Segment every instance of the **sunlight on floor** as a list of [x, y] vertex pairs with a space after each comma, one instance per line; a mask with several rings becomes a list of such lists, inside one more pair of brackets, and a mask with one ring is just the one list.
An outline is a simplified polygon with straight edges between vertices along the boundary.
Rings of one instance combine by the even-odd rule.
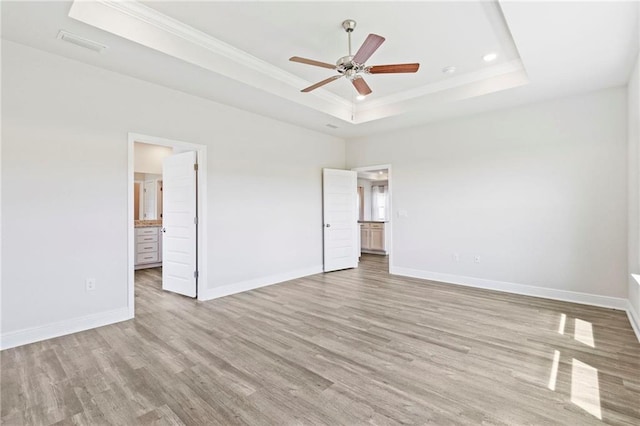
[[558, 333], [563, 335], [564, 333], [566, 321], [566, 314], [562, 313], [561, 315], [560, 322], [559, 326]]
[[[598, 370], [590, 365], [573, 358], [572, 360], [571, 381], [571, 402], [601, 420], [602, 418], [602, 410], [600, 402], [600, 394], [599, 387]], [[590, 347], [595, 348], [592, 323], [590, 322], [575, 318], [574, 325], [574, 339]], [[561, 354], [559, 350], [554, 350], [553, 360], [548, 385], [548, 389], [555, 391], [556, 387], [560, 358]], [[558, 331], [559, 334], [564, 335], [566, 326], [567, 316], [563, 312], [560, 316]]]
[[599, 419], [602, 419], [598, 375], [598, 370], [595, 368], [574, 358], [572, 364], [571, 393], [571, 401], [578, 406]]
[[558, 370], [560, 354], [561, 353], [557, 350], [554, 351], [554, 356], [553, 361], [548, 387], [550, 390], [555, 391], [556, 386], [556, 382]]
[[595, 347], [592, 326], [591, 322], [581, 320], [576, 317], [575, 322], [574, 338], [578, 341], [593, 348]]

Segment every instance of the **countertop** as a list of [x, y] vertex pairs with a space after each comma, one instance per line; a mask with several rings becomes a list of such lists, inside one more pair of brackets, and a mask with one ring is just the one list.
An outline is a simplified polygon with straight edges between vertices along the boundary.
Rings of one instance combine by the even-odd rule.
[[135, 228], [148, 227], [161, 227], [162, 225], [162, 220], [135, 220], [134, 225]]
[[358, 223], [388, 223], [388, 221], [377, 221], [369, 220], [365, 220], [363, 221], [358, 221]]

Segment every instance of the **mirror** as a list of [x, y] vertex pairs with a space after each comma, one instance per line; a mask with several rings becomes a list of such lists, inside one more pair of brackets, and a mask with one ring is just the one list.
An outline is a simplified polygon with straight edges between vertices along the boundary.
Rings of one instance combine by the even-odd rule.
[[162, 219], [162, 175], [146, 173], [135, 173], [134, 178], [134, 220], [158, 220]]

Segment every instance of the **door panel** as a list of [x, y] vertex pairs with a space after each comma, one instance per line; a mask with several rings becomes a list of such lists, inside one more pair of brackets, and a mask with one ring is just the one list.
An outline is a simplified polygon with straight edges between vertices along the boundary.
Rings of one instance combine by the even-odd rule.
[[323, 204], [324, 236], [324, 271], [328, 272], [343, 269], [357, 267], [358, 251], [357, 196], [357, 173], [353, 171], [329, 169], [323, 169]]
[[195, 152], [188, 152], [167, 157], [163, 161], [163, 227], [164, 231], [162, 239], [163, 285], [163, 290], [171, 291], [191, 297], [195, 297], [197, 293], [197, 279], [195, 273], [197, 269], [197, 226], [196, 171], [194, 166], [197, 160]]

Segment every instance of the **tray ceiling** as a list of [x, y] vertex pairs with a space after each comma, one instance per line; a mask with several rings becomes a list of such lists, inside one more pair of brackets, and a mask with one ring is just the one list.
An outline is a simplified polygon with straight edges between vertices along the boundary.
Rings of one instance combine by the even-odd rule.
[[[355, 137], [441, 119], [607, 87], [626, 84], [638, 44], [638, 4], [634, 2], [360, 2], [191, 2], [187, 1], [147, 2], [100, 0], [96, 1], [2, 2], [2, 34], [3, 38], [263, 115], [342, 137]], [[359, 22], [353, 36], [354, 52], [370, 32], [382, 35], [387, 39], [367, 64], [421, 62], [418, 74], [376, 75], [365, 76], [374, 93], [361, 102], [356, 101], [354, 88], [343, 78], [307, 95], [299, 90], [332, 75], [332, 71], [287, 61], [295, 55], [331, 63], [347, 53], [347, 38], [339, 23], [348, 17]], [[55, 38], [62, 29], [108, 46], [102, 53], [95, 53]], [[498, 52], [497, 60], [488, 64], [481, 59], [488, 52]], [[441, 72], [447, 66], [456, 66], [456, 72], [450, 76]]]

